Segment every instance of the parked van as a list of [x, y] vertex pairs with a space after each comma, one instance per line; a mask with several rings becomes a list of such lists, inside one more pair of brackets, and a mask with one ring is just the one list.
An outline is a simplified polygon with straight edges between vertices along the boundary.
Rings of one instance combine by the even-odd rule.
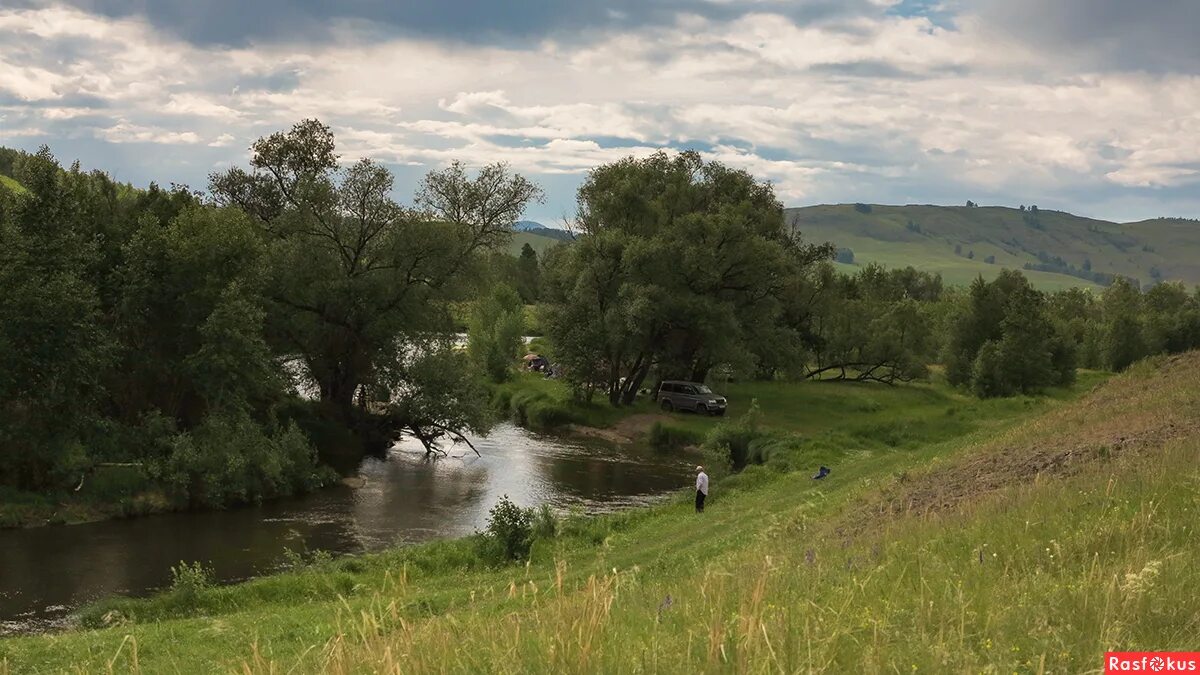
[[704, 384], [692, 382], [667, 380], [661, 383], [655, 397], [664, 411], [686, 410], [704, 414], [724, 416], [726, 412], [727, 400], [722, 396], [716, 394]]

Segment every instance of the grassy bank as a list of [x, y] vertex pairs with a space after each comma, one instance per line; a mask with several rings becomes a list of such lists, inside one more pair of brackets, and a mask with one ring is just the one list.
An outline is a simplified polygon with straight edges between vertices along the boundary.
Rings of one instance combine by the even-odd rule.
[[494, 389], [493, 405], [500, 415], [535, 430], [552, 430], [574, 424], [596, 428], [611, 428], [634, 416], [644, 422], [630, 431], [644, 434], [653, 420], [700, 438], [722, 423], [743, 416], [756, 403], [764, 425], [774, 430], [805, 435], [842, 432], [893, 446], [927, 443], [960, 435], [977, 427], [1025, 414], [1044, 399], [1063, 400], [1103, 382], [1109, 375], [1094, 371], [1079, 371], [1077, 384], [1069, 389], [1050, 390], [1043, 396], [980, 400], [948, 387], [937, 375], [932, 381], [892, 386], [840, 381], [776, 382], [739, 382], [713, 386], [730, 401], [725, 418], [710, 417], [683, 412], [663, 413], [648, 396], [640, 396], [633, 405], [615, 409], [600, 395], [591, 403], [575, 402], [565, 382], [525, 373]]
[[[1200, 358], [1193, 354], [1118, 377], [1073, 402], [1071, 396], [964, 404], [977, 410], [913, 403], [912, 430], [941, 428], [948, 438], [909, 444], [863, 443], [841, 448], [830, 479], [813, 482], [806, 472], [757, 467], [715, 484], [708, 512], [697, 517], [683, 498], [658, 508], [565, 523], [558, 537], [537, 541], [530, 564], [492, 568], [480, 561], [470, 540], [450, 541], [330, 562], [228, 588], [187, 585], [152, 600], [110, 602], [88, 611], [88, 621], [113, 627], [0, 641], [0, 672], [112, 671], [381, 672], [628, 672], [645, 671], [1078, 672], [1097, 669], [1104, 649], [1186, 649], [1200, 629], [1200, 598], [1186, 591], [1200, 582], [1200, 552], [1193, 536], [1200, 437], [1193, 411], [1200, 405], [1200, 384], [1190, 377]], [[903, 427], [904, 416], [883, 408], [845, 416], [874, 415]], [[905, 389], [862, 388], [876, 398]], [[938, 409], [950, 426], [930, 426]], [[974, 421], [951, 434], [962, 417]]]

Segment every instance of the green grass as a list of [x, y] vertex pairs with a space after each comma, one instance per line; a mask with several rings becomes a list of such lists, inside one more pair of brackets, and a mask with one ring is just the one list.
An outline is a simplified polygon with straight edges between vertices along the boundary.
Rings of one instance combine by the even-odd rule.
[[0, 175], [0, 189], [5, 189], [19, 195], [27, 192], [26, 188], [14, 179], [4, 175]]
[[[842, 449], [830, 478], [816, 483], [804, 473], [753, 467], [737, 477], [714, 481], [708, 512], [694, 515], [684, 496], [666, 506], [568, 522], [559, 538], [537, 541], [530, 564], [489, 569], [473, 555], [470, 541], [448, 541], [327, 563], [233, 587], [180, 590], [151, 600], [110, 602], [88, 612], [95, 622], [107, 613], [112, 628], [0, 641], [0, 659], [14, 672], [569, 672], [1081, 672], [1098, 670], [1105, 649], [1190, 649], [1200, 628], [1200, 552], [1194, 533], [1200, 445], [1194, 411], [1200, 403], [1200, 384], [1191, 377], [1200, 355], [1137, 368], [1075, 399], [1101, 377], [1047, 397], [973, 403], [937, 388], [815, 384], [802, 394], [759, 391], [763, 410], [806, 400], [812, 407], [794, 428], [835, 430], [850, 436], [877, 423], [904, 424], [910, 411], [929, 440], [897, 447], [879, 441]], [[945, 425], [932, 425], [932, 412], [939, 409]], [[976, 421], [968, 427], [955, 426], [962, 415]]]
[[[1040, 230], [1026, 223], [1022, 211], [1004, 207], [886, 206], [872, 205], [870, 213], [861, 213], [851, 205], [823, 205], [787, 210], [788, 217], [810, 241], [828, 241], [853, 250], [857, 265], [876, 262], [892, 268], [910, 265], [923, 271], [940, 272], [949, 284], [967, 284], [981, 274], [986, 280], [995, 277], [1003, 267], [1022, 269], [1025, 263], [1037, 263], [1036, 252], [1043, 251], [1060, 256], [1079, 269], [1090, 259], [1093, 270], [1130, 276], [1145, 282], [1151, 281], [1151, 268], [1157, 268], [1166, 280], [1181, 280], [1191, 284], [1200, 284], [1200, 229], [1193, 221], [1155, 220], [1138, 223], [1120, 224], [1048, 210], [1039, 211]], [[1069, 275], [1031, 271], [1025, 273], [1036, 286], [1048, 291], [1069, 287], [1095, 287], [1089, 282]], [[907, 229], [910, 220], [921, 228], [919, 233]], [[984, 263], [986, 256], [995, 256], [995, 264]], [[964, 257], [974, 250], [974, 260]], [[961, 255], [955, 253], [955, 246], [961, 246]], [[839, 266], [850, 271], [853, 266]]]
[[[884, 436], [887, 429], [912, 436], [912, 441], [927, 442], [933, 439], [927, 432], [936, 433], [939, 440], [949, 433], [962, 433], [963, 429], [1022, 412], [1038, 400], [1027, 396], [981, 401], [945, 385], [937, 375], [931, 383], [911, 383], [895, 387], [844, 381], [771, 382], [741, 382], [714, 386], [714, 391], [725, 396], [730, 404], [725, 419], [682, 412], [662, 413], [649, 396], [640, 396], [633, 406], [614, 409], [600, 393], [590, 405], [574, 401], [565, 382], [546, 379], [540, 375], [523, 373], [499, 387], [493, 401], [504, 414], [525, 422], [520, 413], [514, 415], [513, 402], [527, 405], [529, 400], [555, 409], [554, 419], [597, 428], [611, 427], [633, 415], [662, 415], [671, 426], [702, 434], [726, 420], [740, 417], [756, 400], [766, 426], [783, 432], [810, 435], [854, 428], [864, 429], [862, 435]], [[1109, 375], [1094, 371], [1079, 371], [1079, 384], [1072, 390], [1087, 389], [1103, 381]], [[1050, 390], [1045, 396], [1058, 399], [1069, 394], [1061, 390]]]
[[508, 251], [515, 256], [519, 256], [524, 244], [528, 242], [536, 252], [540, 258], [547, 249], [561, 242], [554, 238], [527, 232], [517, 231], [513, 235], [508, 246]]

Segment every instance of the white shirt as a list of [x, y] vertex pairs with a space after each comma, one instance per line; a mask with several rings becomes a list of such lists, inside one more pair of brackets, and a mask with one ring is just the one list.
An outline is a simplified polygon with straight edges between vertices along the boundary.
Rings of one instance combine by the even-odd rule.
[[696, 482], [696, 489], [700, 492], [707, 496], [709, 488], [709, 479], [706, 473], [701, 472], [697, 475]]

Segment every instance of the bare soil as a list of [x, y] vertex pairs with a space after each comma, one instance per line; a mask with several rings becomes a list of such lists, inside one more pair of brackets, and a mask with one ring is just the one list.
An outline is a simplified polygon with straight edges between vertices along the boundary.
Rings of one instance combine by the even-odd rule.
[[646, 413], [633, 415], [623, 418], [611, 427], [601, 428], [579, 425], [571, 425], [567, 428], [576, 435], [599, 439], [618, 444], [626, 444], [636, 442], [644, 437], [656, 422], [665, 422], [671, 420], [668, 415], [656, 413]]

